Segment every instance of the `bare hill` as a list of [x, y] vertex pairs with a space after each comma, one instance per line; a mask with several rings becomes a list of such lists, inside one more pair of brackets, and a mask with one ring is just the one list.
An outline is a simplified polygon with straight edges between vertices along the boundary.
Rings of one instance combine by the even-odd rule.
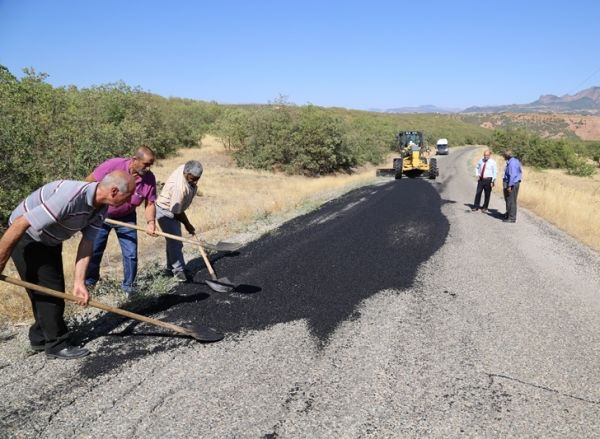
[[560, 97], [553, 94], [543, 95], [536, 101], [526, 104], [516, 104], [497, 106], [475, 106], [465, 109], [463, 113], [494, 113], [507, 112], [530, 113], [562, 113], [592, 115], [600, 115], [600, 87], [596, 86], [580, 91], [573, 95], [566, 94]]
[[572, 137], [576, 136], [583, 140], [600, 140], [600, 116], [551, 113], [523, 113], [503, 112], [505, 113], [481, 114], [483, 113], [462, 116], [469, 120], [476, 123], [480, 126], [488, 129], [503, 128], [525, 128], [538, 134], [546, 138], [555, 138]]

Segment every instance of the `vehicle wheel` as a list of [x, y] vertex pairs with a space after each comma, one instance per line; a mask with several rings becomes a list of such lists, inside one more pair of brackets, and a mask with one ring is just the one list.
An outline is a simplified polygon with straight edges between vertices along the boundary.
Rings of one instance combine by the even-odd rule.
[[403, 163], [403, 158], [396, 158], [398, 159], [394, 159], [393, 163], [395, 172], [395, 179], [401, 179], [402, 177]]
[[435, 179], [439, 174], [438, 168], [437, 165], [437, 159], [433, 158], [429, 160], [429, 179]]

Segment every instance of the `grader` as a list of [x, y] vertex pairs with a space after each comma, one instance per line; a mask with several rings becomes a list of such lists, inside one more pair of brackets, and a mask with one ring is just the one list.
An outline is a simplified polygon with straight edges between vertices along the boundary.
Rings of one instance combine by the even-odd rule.
[[376, 172], [378, 176], [387, 175], [394, 175], [395, 179], [400, 179], [405, 175], [412, 178], [424, 175], [431, 179], [435, 179], [439, 174], [436, 158], [429, 158], [429, 149], [424, 144], [423, 137], [423, 133], [419, 131], [405, 131], [397, 133], [397, 138], [400, 157], [393, 158], [393, 169], [380, 169]]

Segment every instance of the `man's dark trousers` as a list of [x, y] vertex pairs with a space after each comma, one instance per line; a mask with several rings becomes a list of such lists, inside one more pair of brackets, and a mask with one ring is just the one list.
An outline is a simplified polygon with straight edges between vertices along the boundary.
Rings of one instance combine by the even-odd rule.
[[[11, 256], [22, 280], [63, 292], [65, 285], [62, 260], [62, 244], [55, 246], [48, 246], [34, 240], [26, 233], [19, 241], [12, 252]], [[56, 352], [67, 346], [68, 330], [63, 317], [65, 306], [64, 300], [26, 289], [31, 301], [33, 314], [35, 321], [29, 331], [29, 338], [32, 346], [45, 346], [46, 352]]]
[[484, 191], [484, 200], [483, 209], [488, 209], [492, 187], [492, 178], [484, 178], [478, 180], [477, 188], [474, 202], [474, 206], [479, 209], [480, 205], [481, 195]]
[[504, 194], [506, 205], [506, 219], [512, 221], [516, 221], [517, 211], [517, 200], [520, 182], [516, 182], [510, 191], [506, 188], [504, 188]]

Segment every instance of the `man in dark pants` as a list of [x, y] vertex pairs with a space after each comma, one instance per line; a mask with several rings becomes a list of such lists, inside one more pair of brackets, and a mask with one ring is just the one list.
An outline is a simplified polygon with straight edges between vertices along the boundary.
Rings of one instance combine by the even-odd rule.
[[[130, 199], [135, 187], [134, 178], [121, 170], [109, 174], [99, 183], [62, 180], [46, 184], [31, 194], [16, 207], [9, 220], [9, 227], [0, 240], [0, 274], [11, 256], [22, 280], [56, 290], [64, 291], [65, 284], [62, 261], [62, 243], [81, 230], [82, 236], [76, 258], [73, 293], [79, 305], [86, 305], [89, 300], [89, 294], [85, 285], [85, 274], [92, 252], [93, 241], [105, 218], [108, 206], [118, 206]], [[89, 350], [69, 345], [68, 330], [64, 320], [65, 300], [38, 293], [28, 289], [35, 321], [29, 332], [31, 348], [36, 351], [45, 351], [48, 358], [73, 359], [87, 355]]]
[[506, 213], [503, 222], [511, 223], [515, 223], [517, 214], [517, 200], [520, 183], [522, 179], [522, 169], [520, 161], [515, 156], [514, 158], [511, 150], [506, 150], [503, 155], [506, 161], [506, 165], [503, 180], [503, 190], [506, 206]]
[[481, 194], [484, 192], [484, 201], [483, 208], [480, 210], [484, 213], [487, 213], [492, 189], [495, 183], [497, 176], [497, 166], [495, 160], [490, 158], [491, 154], [491, 150], [485, 150], [483, 157], [477, 164], [475, 170], [475, 175], [478, 180], [474, 204], [472, 211], [477, 211], [480, 207]]

